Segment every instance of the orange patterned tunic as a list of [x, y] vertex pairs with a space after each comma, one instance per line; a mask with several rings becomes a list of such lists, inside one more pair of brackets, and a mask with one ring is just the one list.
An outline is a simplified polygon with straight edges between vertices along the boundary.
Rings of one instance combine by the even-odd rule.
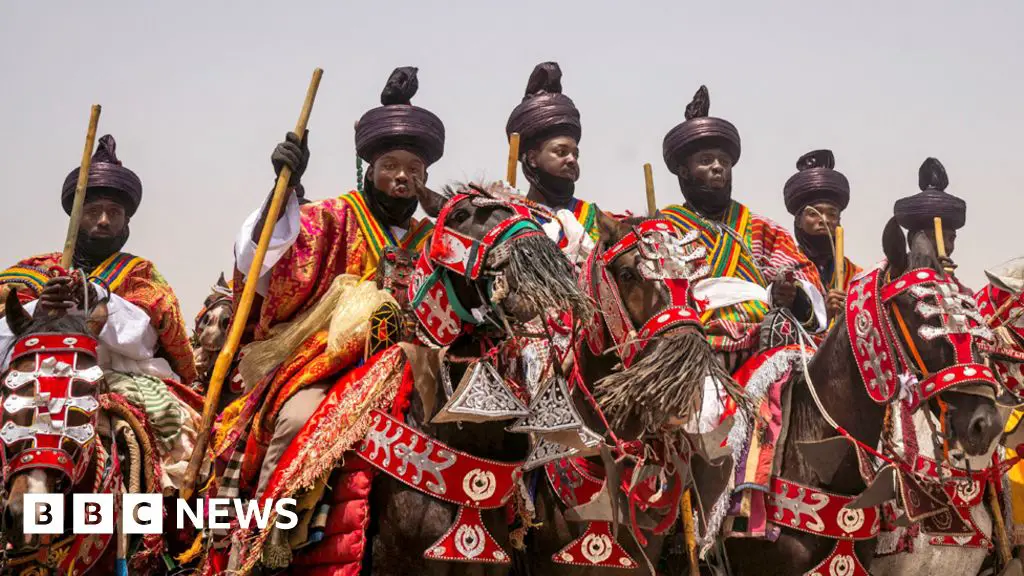
[[[175, 373], [181, 377], [184, 383], [189, 384], [196, 380], [197, 376], [192, 349], [178, 299], [171, 288], [152, 262], [127, 253], [121, 252], [113, 255], [91, 272], [91, 276], [101, 277], [115, 294], [145, 311], [150, 318], [150, 322], [159, 339], [158, 355], [166, 359]], [[62, 254], [58, 252], [28, 258], [0, 273], [0, 302], [4, 301], [10, 288], [16, 287], [23, 302], [37, 299], [48, 278], [47, 271], [60, 263]]]

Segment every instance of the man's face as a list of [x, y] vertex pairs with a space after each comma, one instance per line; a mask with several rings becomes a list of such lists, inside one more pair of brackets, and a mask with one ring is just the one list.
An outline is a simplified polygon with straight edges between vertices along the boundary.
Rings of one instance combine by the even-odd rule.
[[803, 208], [798, 218], [798, 224], [802, 231], [807, 234], [813, 236], [823, 236], [828, 235], [835, 236], [836, 227], [841, 224], [841, 212], [839, 208], [833, 204], [828, 202], [818, 202], [807, 206]]
[[723, 149], [715, 147], [697, 151], [690, 155], [680, 172], [680, 176], [694, 180], [699, 184], [706, 186], [712, 190], [725, 190], [729, 188], [733, 163], [731, 156]]
[[426, 183], [427, 175], [425, 162], [418, 155], [405, 150], [394, 150], [383, 154], [375, 160], [372, 166], [372, 180], [375, 188], [388, 196], [395, 198], [415, 198], [415, 194], [412, 184], [414, 178], [418, 178], [421, 183]]
[[[944, 246], [946, 253], [946, 255], [951, 257], [955, 248], [955, 243], [957, 236], [957, 231], [949, 228], [943, 227]], [[933, 228], [922, 231], [928, 238], [931, 243], [935, 245], [935, 232]]]
[[558, 136], [544, 141], [539, 149], [530, 150], [527, 155], [527, 161], [531, 167], [538, 169], [552, 176], [570, 180], [574, 182], [578, 180], [580, 173], [578, 161], [579, 157], [579, 150], [577, 141], [570, 136]]
[[98, 238], [111, 238], [119, 236], [123, 231], [128, 219], [124, 206], [110, 195], [102, 193], [96, 194], [90, 192], [84, 203], [80, 227], [91, 237]]

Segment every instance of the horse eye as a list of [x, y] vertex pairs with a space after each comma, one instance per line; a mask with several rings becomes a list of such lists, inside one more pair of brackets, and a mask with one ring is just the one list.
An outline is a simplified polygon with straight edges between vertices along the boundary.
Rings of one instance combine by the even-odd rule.
[[461, 223], [465, 221], [470, 215], [468, 210], [462, 209], [458, 209], [453, 212], [449, 218], [456, 223]]
[[229, 319], [226, 317], [224, 317], [220, 319], [220, 325], [223, 329], [227, 327], [229, 323]]

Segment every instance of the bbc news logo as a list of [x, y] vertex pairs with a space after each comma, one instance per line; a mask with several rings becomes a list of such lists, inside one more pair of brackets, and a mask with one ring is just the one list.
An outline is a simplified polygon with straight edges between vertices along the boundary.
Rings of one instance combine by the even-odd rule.
[[[263, 531], [267, 526], [272, 512], [276, 513], [275, 527], [286, 530], [297, 526], [298, 517], [295, 511], [296, 499], [288, 498], [274, 501], [213, 498], [208, 500], [198, 500], [191, 505], [183, 499], [176, 499], [174, 514], [168, 514], [167, 520], [175, 520], [177, 529], [192, 527], [196, 529], [230, 529], [232, 512], [243, 530], [255, 527]], [[122, 532], [126, 534], [157, 534], [165, 532], [164, 498], [159, 494], [128, 494], [122, 494], [120, 519]], [[72, 494], [72, 531], [76, 534], [114, 534], [115, 507], [114, 495], [108, 494]], [[65, 496], [61, 494], [24, 494], [25, 510], [23, 528], [24, 534], [63, 534], [65, 526]]]

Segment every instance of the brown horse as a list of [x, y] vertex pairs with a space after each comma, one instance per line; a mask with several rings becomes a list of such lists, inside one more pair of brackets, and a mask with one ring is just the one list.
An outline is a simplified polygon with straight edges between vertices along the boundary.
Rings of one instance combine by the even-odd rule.
[[[582, 382], [574, 392], [575, 405], [592, 429], [603, 434], [606, 441], [639, 439], [651, 445], [689, 452], [691, 443], [678, 433], [680, 426], [698, 416], [706, 378], [711, 377], [735, 393], [734, 383], [715, 358], [699, 325], [699, 319], [686, 283], [705, 260], [696, 243], [687, 242], [668, 222], [657, 220], [618, 221], [602, 214], [599, 218], [600, 241], [581, 278], [597, 301], [602, 313], [580, 346]], [[623, 566], [600, 535], [589, 536], [589, 522], [568, 521], [566, 503], [585, 505], [574, 497], [559, 496], [555, 492], [570, 493], [584, 481], [585, 472], [562, 460], [539, 471], [536, 505], [539, 525], [528, 541], [531, 574], [600, 575], [651, 573], [662, 555], [667, 529], [674, 527], [678, 500], [665, 510], [652, 510], [643, 535], [647, 542], [643, 545], [633, 536], [628, 514], [621, 514], [617, 542], [633, 561]], [[679, 307], [691, 311], [691, 320], [648, 334], [644, 328]], [[589, 549], [579, 549], [585, 558], [573, 558], [578, 564], [555, 563], [564, 547], [582, 537]], [[607, 486], [608, 497], [618, 499], [618, 510], [629, 507], [620, 486]], [[595, 409], [582, 390], [583, 385], [594, 389], [602, 414]], [[604, 470], [610, 462], [591, 457], [589, 471]], [[665, 484], [671, 494], [674, 482], [688, 483], [689, 471], [681, 478]], [[611, 482], [627, 473], [620, 469], [601, 480]], [[613, 567], [588, 566], [586, 562], [600, 559], [601, 565], [620, 564]], [[660, 462], [658, 472], [672, 469], [672, 462]], [[717, 498], [726, 487], [723, 483], [708, 497]], [[666, 519], [658, 534], [649, 525]], [[611, 421], [615, 436], [609, 435], [604, 418]], [[665, 259], [676, 264], [675, 270], [666, 271]], [[633, 340], [641, 344], [631, 357]], [[612, 281], [615, 291], [601, 281]], [[591, 338], [602, 345], [590, 346]]]
[[[11, 353], [11, 364], [4, 373], [2, 426], [0, 437], [5, 473], [1, 535], [7, 550], [0, 571], [13, 570], [17, 573], [68, 573], [72, 561], [77, 573], [114, 573], [117, 542], [113, 535], [76, 535], [71, 533], [71, 493], [112, 493], [116, 499], [123, 492], [160, 492], [154, 461], [147, 461], [145, 447], [155, 446], [143, 413], [129, 406], [124, 400], [106, 393], [102, 370], [97, 363], [96, 336], [105, 320], [105, 305], [96, 306], [89, 317], [62, 314], [31, 317], [19, 303], [16, 291], [12, 290], [6, 299], [6, 321], [16, 339], [13, 349], [3, 351], [4, 356]], [[22, 530], [26, 510], [23, 499], [29, 494], [63, 494], [65, 501], [65, 529], [60, 536], [25, 535]], [[154, 565], [147, 563], [159, 554], [160, 535], [146, 536], [135, 568], [151, 573]]]
[[[464, 332], [449, 348], [448, 357], [453, 358], [479, 356], [482, 342], [489, 340], [496, 349], [512, 341], [507, 328], [520, 326], [549, 311], [572, 311], [577, 318], [590, 313], [588, 302], [575, 283], [571, 266], [554, 243], [542, 234], [527, 234], [500, 237], [483, 259], [481, 276], [474, 281], [445, 268], [454, 295], [466, 310], [483, 310], [492, 319], [476, 325], [471, 333]], [[379, 474], [373, 486], [372, 504], [377, 525], [372, 548], [372, 575], [391, 575], [506, 574], [508, 565], [443, 563], [424, 560], [423, 552], [441, 537], [456, 519], [457, 507], [414, 490], [386, 475]], [[442, 407], [449, 398], [443, 387], [436, 387], [433, 398], [424, 398], [415, 392], [407, 417], [410, 425], [450, 447], [479, 457], [506, 462], [522, 461], [527, 455], [527, 436], [507, 432], [507, 421], [431, 423], [435, 415], [427, 412], [426, 406]], [[503, 222], [516, 215], [511, 199], [474, 187], [468, 196], [443, 196], [424, 189], [419, 196], [427, 214], [439, 219], [434, 236], [450, 231], [479, 242]], [[504, 550], [510, 550], [508, 522], [505, 508], [482, 511], [485, 527]], [[486, 297], [490, 283], [505, 284], [504, 298]], [[451, 382], [460, 382], [466, 366], [452, 363]]]
[[[850, 336], [845, 321], [841, 318], [809, 363], [806, 378], [800, 377], [789, 383], [791, 397], [788, 430], [776, 459], [776, 474], [783, 483], [790, 481], [831, 494], [857, 496], [867, 488], [857, 454], [846, 440], [837, 440], [840, 434], [828, 418], [865, 446], [876, 447], [883, 432], [887, 406], [871, 398], [860, 376]], [[733, 538], [724, 542], [729, 573], [740, 575], [788, 575], [805, 573], [833, 554], [837, 540], [782, 526], [777, 541]], [[985, 453], [1002, 430], [991, 393], [977, 394], [977, 388], [959, 387], [946, 389], [923, 404], [938, 415], [940, 398], [948, 407], [948, 439], [969, 455]], [[957, 364], [952, 347], [942, 338], [925, 339], [922, 335], [944, 327], [936, 325], [936, 315], [919, 312], [928, 308], [919, 292], [899, 292], [892, 301], [900, 319], [891, 323], [905, 322], [904, 337], [894, 345], [917, 350], [923, 364], [934, 373]], [[934, 271], [942, 275], [934, 247], [921, 234], [913, 240], [908, 254], [906, 238], [897, 223], [891, 219], [883, 235], [883, 247], [888, 261], [883, 278], [891, 279], [893, 285], [908, 272]], [[862, 566], [870, 566], [875, 544], [873, 537], [855, 541], [854, 551]], [[807, 445], [829, 441], [834, 460], [824, 465], [821, 451], [811, 452], [806, 449]], [[848, 520], [847, 527], [857, 526], [858, 511], [843, 508], [838, 523]], [[833, 556], [833, 563], [853, 574], [852, 558]], [[913, 371], [914, 367], [897, 364], [895, 369]], [[897, 316], [890, 307], [884, 307], [882, 314]], [[972, 349], [973, 361], [979, 362], [978, 352]], [[801, 505], [789, 504], [799, 510]]]
[[198, 374], [198, 384], [204, 385], [208, 383], [216, 359], [225, 342], [234, 311], [232, 290], [221, 272], [216, 284], [212, 288], [196, 318], [192, 339], [193, 352]]

